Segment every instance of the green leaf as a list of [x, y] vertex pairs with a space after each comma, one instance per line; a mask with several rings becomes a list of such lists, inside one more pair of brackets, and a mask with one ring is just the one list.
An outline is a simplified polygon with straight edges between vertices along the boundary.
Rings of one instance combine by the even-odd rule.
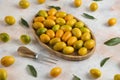
[[92, 0], [95, 1], [103, 1], [101, 0]]
[[73, 80], [82, 80], [80, 78], [75, 75], [73, 75]]
[[111, 57], [107, 57], [105, 58], [100, 62], [100, 66], [103, 67], [103, 66], [110, 58]]
[[113, 38], [103, 43], [106, 45], [111, 46], [112, 46], [116, 45], [120, 43], [120, 37], [116, 37], [114, 38]]
[[27, 65], [28, 69], [29, 69], [31, 74], [33, 75], [31, 76], [37, 77], [37, 72], [34, 67], [35, 66], [29, 65]]
[[90, 15], [86, 13], [83, 13], [83, 16], [89, 19], [95, 19], [95, 17]]
[[54, 9], [58, 10], [62, 9], [58, 6], [47, 6], [50, 8], [56, 8]]
[[29, 25], [25, 19], [21, 18], [21, 24], [27, 27], [29, 27]]

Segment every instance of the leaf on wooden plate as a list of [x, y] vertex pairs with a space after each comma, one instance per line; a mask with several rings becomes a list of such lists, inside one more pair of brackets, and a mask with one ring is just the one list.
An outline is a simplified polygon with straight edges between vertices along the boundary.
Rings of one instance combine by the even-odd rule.
[[29, 27], [29, 25], [25, 19], [21, 18], [21, 24], [27, 27]]
[[80, 78], [75, 75], [73, 75], [73, 80], [82, 80]]
[[111, 57], [107, 57], [105, 58], [100, 62], [100, 66], [103, 67], [103, 66], [110, 58]]
[[112, 46], [116, 45], [120, 43], [120, 37], [117, 37], [113, 38], [105, 42], [103, 43], [108, 46]]
[[54, 9], [58, 10], [62, 9], [58, 6], [47, 6], [50, 8], [56, 8]]
[[29, 69], [31, 74], [33, 75], [31, 76], [37, 77], [37, 72], [35, 68], [33, 68], [35, 67], [31, 65], [27, 65], [28, 69]]
[[86, 13], [83, 13], [83, 16], [89, 19], [97, 19], [95, 17], [90, 15]]
[[95, 1], [103, 1], [101, 0], [92, 0]]

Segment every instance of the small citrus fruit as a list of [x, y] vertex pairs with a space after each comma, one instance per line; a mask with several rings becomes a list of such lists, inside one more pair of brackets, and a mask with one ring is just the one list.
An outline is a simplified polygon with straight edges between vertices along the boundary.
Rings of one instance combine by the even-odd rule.
[[7, 67], [11, 65], [15, 62], [15, 58], [12, 56], [4, 56], [1, 60], [1, 64], [6, 67]]
[[67, 45], [71, 46], [77, 41], [77, 37], [73, 36], [69, 38], [67, 42]]
[[57, 51], [61, 51], [65, 46], [66, 48], [66, 43], [64, 42], [60, 42], [56, 43], [53, 47], [53, 49]]
[[59, 31], [60, 25], [54, 25], [52, 28], [52, 29], [55, 33], [58, 29]]
[[68, 25], [64, 25], [59, 28], [61, 29], [65, 32], [66, 31], [71, 31], [72, 29], [72, 27]]
[[46, 33], [51, 39], [55, 37], [55, 32], [52, 30], [50, 29], [46, 31]]
[[46, 0], [37, 0], [39, 4], [41, 4], [45, 3]]
[[44, 20], [43, 25], [44, 23], [44, 26], [48, 28], [52, 28], [55, 24], [55, 21], [51, 19], [46, 19], [48, 20]]
[[117, 23], [117, 19], [115, 18], [110, 18], [108, 21], [108, 25], [111, 26], [115, 25]]
[[37, 30], [37, 34], [38, 36], [46, 32], [47, 30], [47, 28], [42, 27], [44, 28], [40, 28]]
[[47, 19], [56, 20], [56, 16], [48, 16]]
[[0, 80], [7, 80], [7, 71], [5, 69], [1, 68], [0, 69]]
[[20, 0], [19, 5], [21, 8], [25, 9], [29, 7], [30, 6], [30, 2], [26, 0]]
[[76, 19], [71, 19], [69, 20], [68, 20], [66, 24], [71, 26], [72, 28], [74, 25], [77, 21]]
[[85, 27], [81, 27], [80, 29], [82, 33], [89, 32], [91, 31], [89, 29]]
[[60, 25], [63, 25], [67, 22], [62, 18], [57, 18], [56, 21], [56, 23]]
[[34, 29], [38, 29], [44, 27], [43, 23], [39, 22], [34, 22], [32, 26], [33, 26]]
[[85, 41], [84, 46], [85, 47], [88, 49], [92, 49], [95, 45], [95, 41], [92, 39]]
[[46, 43], [48, 43], [50, 41], [50, 37], [46, 34], [41, 34], [40, 37], [41, 42]]
[[87, 48], [83, 47], [78, 50], [78, 54], [81, 56], [83, 56], [87, 54]]
[[74, 3], [75, 7], [80, 7], [82, 3], [82, 0], [74, 0]]
[[71, 19], [73, 19], [73, 15], [69, 14], [67, 15], [66, 15], [64, 19], [67, 21]]
[[38, 16], [47, 17], [48, 15], [46, 11], [44, 10], [40, 10], [37, 14]]
[[74, 52], [74, 48], [70, 46], [67, 46], [63, 48], [63, 53], [67, 55], [69, 55], [73, 53]]
[[57, 13], [57, 10], [55, 8], [51, 8], [48, 12], [48, 15], [53, 16]]
[[72, 31], [72, 33], [75, 37], [80, 38], [82, 34], [82, 33], [79, 28], [73, 28]]
[[90, 71], [91, 76], [95, 78], [97, 78], [101, 77], [101, 71], [98, 69], [94, 68], [93, 67]]
[[31, 39], [29, 35], [26, 35], [24, 34], [20, 36], [20, 41], [25, 44], [29, 44], [31, 41]]
[[77, 41], [73, 44], [74, 49], [75, 48], [76, 49], [80, 49], [83, 45], [83, 41], [81, 40], [79, 40]]
[[86, 32], [82, 34], [81, 39], [81, 40], [85, 41], [91, 39], [91, 34], [88, 32]]
[[120, 74], [115, 74], [114, 76], [114, 80], [120, 80]]
[[75, 23], [75, 27], [78, 28], [84, 27], [84, 23], [80, 21]]
[[46, 19], [44, 17], [40, 16], [34, 18], [34, 22], [42, 22]]
[[73, 34], [69, 31], [67, 31], [63, 34], [62, 39], [64, 42], [67, 42], [68, 40], [72, 35]]
[[52, 77], [56, 77], [60, 75], [62, 71], [63, 70], [59, 67], [55, 67], [51, 69], [50, 74]]
[[67, 14], [65, 13], [67, 12], [65, 12], [60, 11], [56, 13], [56, 17], [64, 18]]
[[54, 38], [50, 40], [49, 44], [52, 46], [53, 46], [57, 43], [61, 41], [60, 38]]
[[11, 25], [15, 24], [16, 21], [14, 17], [12, 16], [7, 16], [4, 18], [5, 22], [9, 25]]
[[0, 41], [4, 42], [8, 42], [10, 40], [10, 36], [6, 33], [0, 33]]
[[56, 31], [56, 37], [61, 38], [63, 36], [64, 32], [64, 31], [60, 29]]
[[96, 11], [98, 8], [98, 4], [95, 2], [94, 2], [90, 4], [90, 10], [92, 11]]

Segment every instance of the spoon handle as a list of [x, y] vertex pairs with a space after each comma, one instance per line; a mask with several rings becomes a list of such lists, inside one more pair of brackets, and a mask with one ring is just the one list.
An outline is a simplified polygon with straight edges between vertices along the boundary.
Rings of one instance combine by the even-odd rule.
[[26, 47], [22, 46], [20, 47], [19, 47], [17, 51], [19, 55], [23, 57], [34, 58], [35, 60], [36, 56], [36, 55], [37, 54]]

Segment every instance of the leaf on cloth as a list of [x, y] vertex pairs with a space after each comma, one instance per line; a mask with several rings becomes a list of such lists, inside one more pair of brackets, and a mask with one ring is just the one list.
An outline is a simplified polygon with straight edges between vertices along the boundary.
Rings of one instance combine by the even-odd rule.
[[35, 68], [33, 68], [35, 67], [31, 65], [27, 65], [28, 69], [29, 69], [31, 74], [33, 75], [31, 76], [37, 77], [37, 72]]
[[88, 14], [87, 13], [83, 13], [83, 15], [85, 18], [92, 19], [97, 19], [95, 17]]
[[101, 0], [92, 0], [95, 1], [103, 1]]
[[73, 75], [73, 80], [82, 80], [80, 78], [75, 75]]
[[29, 25], [25, 19], [21, 18], [21, 19], [20, 23], [26, 27], [29, 27]]
[[111, 57], [107, 57], [105, 58], [100, 62], [100, 66], [103, 67], [103, 66], [110, 58]]
[[56, 8], [54, 9], [58, 10], [62, 9], [58, 6], [47, 6], [50, 8]]
[[120, 43], [120, 37], [116, 37], [114, 38], [113, 38], [103, 43], [106, 45], [111, 46], [112, 46], [116, 45]]

